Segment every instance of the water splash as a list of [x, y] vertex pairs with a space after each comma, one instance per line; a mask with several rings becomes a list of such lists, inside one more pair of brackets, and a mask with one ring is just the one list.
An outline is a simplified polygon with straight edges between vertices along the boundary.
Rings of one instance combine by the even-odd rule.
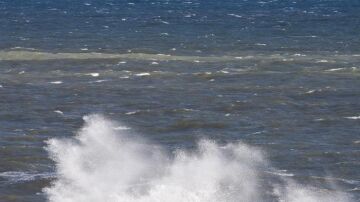
[[96, 202], [100, 201], [143, 202], [215, 202], [240, 201], [247, 202], [260, 201], [315, 202], [335, 201], [342, 202], [351, 201], [350, 196], [343, 193], [303, 186], [286, 179], [282, 176], [276, 175], [277, 181], [269, 181], [276, 176], [274, 174], [270, 179], [266, 170], [271, 168], [260, 150], [242, 143], [229, 144], [221, 146], [210, 140], [203, 140], [199, 142], [196, 150], [192, 151], [179, 150], [172, 153], [167, 152], [161, 147], [150, 143], [143, 139], [128, 134], [124, 131], [114, 130], [118, 124], [97, 115], [84, 117], [86, 124], [73, 139], [52, 139], [48, 141], [48, 150], [52, 158], [56, 163], [57, 180], [53, 182], [53, 186], [43, 189], [50, 202]]

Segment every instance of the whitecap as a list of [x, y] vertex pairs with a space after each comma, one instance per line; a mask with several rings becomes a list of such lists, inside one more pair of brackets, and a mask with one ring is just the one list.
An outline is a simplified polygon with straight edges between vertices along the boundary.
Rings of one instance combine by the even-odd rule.
[[264, 171], [270, 174], [275, 175], [286, 177], [294, 177], [295, 175], [291, 173], [287, 173], [287, 171], [285, 170], [277, 170], [273, 171]]
[[220, 72], [224, 74], [228, 74], [230, 72], [225, 70], [220, 70]]
[[130, 130], [131, 128], [130, 127], [122, 126], [117, 126], [112, 129], [117, 130]]
[[166, 24], [170, 24], [170, 23], [166, 21], [160, 20], [161, 23]]
[[328, 63], [330, 61], [323, 59], [319, 60], [317, 60], [316, 63]]
[[151, 74], [147, 72], [142, 72], [144, 73], [138, 73], [134, 75], [141, 77], [144, 76], [150, 76]]
[[101, 74], [95, 72], [93, 73], [89, 73], [85, 75], [89, 75], [93, 77], [97, 77]]
[[133, 111], [125, 113], [127, 115], [132, 115], [138, 113], [138, 111]]
[[62, 84], [64, 82], [60, 81], [53, 81], [48, 83], [55, 84]]
[[295, 54], [294, 55], [294, 56], [298, 56], [305, 57], [307, 55], [303, 54], [297, 53]]
[[108, 81], [109, 80], [101, 79], [103, 80], [97, 80], [93, 82], [95, 83], [100, 83]]
[[311, 94], [315, 92], [316, 92], [315, 88], [314, 90], [310, 90], [304, 93], [308, 94]]
[[63, 112], [59, 110], [55, 110], [54, 112], [59, 114], [61, 115], [65, 114]]
[[351, 116], [349, 117], [345, 117], [343, 118], [349, 119], [356, 120], [360, 119], [360, 116]]
[[325, 70], [327, 72], [340, 71], [346, 69], [344, 68], [335, 68], [331, 69]]
[[230, 13], [232, 14], [228, 14], [228, 15], [233, 17], [242, 18], [242, 16], [240, 15], [234, 14]]

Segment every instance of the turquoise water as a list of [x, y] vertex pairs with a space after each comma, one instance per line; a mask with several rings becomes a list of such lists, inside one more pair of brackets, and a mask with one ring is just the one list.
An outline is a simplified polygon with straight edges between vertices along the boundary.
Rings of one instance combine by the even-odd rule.
[[360, 184], [359, 161], [360, 129], [360, 3], [352, 0], [262, 1], [96, 1], [7, 1], [0, 1], [0, 201], [292, 201], [358, 201]]

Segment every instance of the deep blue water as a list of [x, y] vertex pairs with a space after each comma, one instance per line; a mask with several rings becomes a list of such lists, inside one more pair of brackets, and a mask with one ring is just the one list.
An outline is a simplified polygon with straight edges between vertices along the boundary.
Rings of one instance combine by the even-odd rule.
[[[360, 184], [360, 0], [293, 0], [231, 1], [205, 0], [82, 1], [0, 0], [0, 201], [44, 201], [52, 199], [42, 190], [62, 176], [56, 171], [65, 159], [51, 160], [44, 141], [54, 138], [72, 138], [84, 124], [83, 116], [91, 114], [101, 114], [109, 119], [121, 122], [129, 128], [130, 133], [139, 135], [168, 151], [193, 149], [200, 139], [211, 139], [223, 145], [240, 141], [261, 148], [266, 155], [272, 167], [287, 173], [285, 177], [305, 186], [309, 186], [329, 191], [337, 190], [349, 194], [353, 201], [358, 201]], [[267, 196], [262, 201], [278, 201], [277, 197]], [[258, 188], [264, 192], [270, 192], [268, 188]], [[269, 179], [269, 185], [277, 182]]]

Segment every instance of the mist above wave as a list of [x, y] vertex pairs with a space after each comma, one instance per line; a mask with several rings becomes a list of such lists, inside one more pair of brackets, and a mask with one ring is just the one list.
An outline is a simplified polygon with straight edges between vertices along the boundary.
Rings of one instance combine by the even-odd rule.
[[351, 201], [351, 197], [344, 193], [307, 186], [303, 186], [280, 175], [270, 177], [267, 171], [272, 169], [260, 149], [252, 147], [242, 143], [237, 143], [221, 145], [209, 140], [200, 140], [196, 149], [192, 151], [180, 150], [170, 153], [163, 148], [138, 137], [129, 134], [124, 131], [114, 130], [119, 125], [98, 115], [84, 117], [85, 125], [73, 139], [52, 139], [48, 141], [48, 150], [52, 159], [56, 162], [57, 179], [53, 182], [52, 186], [43, 190], [51, 202], [89, 202], [106, 201], [111, 202], [115, 201], [128, 202], [180, 202], [241, 201], [245, 202], [262, 201], [311, 202], [320, 202], [335, 201], [342, 202]]

